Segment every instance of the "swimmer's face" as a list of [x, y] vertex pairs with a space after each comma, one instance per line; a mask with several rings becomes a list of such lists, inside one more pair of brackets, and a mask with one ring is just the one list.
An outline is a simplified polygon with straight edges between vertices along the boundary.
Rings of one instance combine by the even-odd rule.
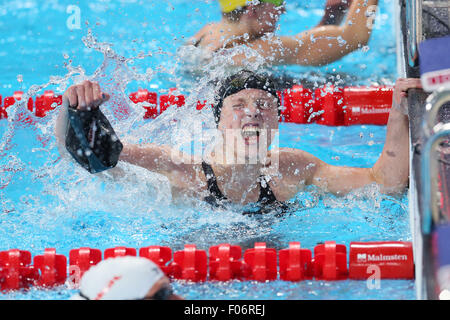
[[255, 145], [269, 147], [272, 142], [273, 137], [278, 128], [278, 105], [276, 97], [263, 90], [257, 89], [246, 89], [229, 96], [224, 99], [218, 129], [227, 134], [230, 131], [234, 132], [238, 143], [237, 145]]
[[247, 14], [249, 19], [249, 23], [254, 35], [262, 35], [266, 33], [271, 33], [275, 31], [279, 18], [285, 11], [284, 5], [277, 8], [273, 3], [261, 3], [255, 6], [249, 6]]

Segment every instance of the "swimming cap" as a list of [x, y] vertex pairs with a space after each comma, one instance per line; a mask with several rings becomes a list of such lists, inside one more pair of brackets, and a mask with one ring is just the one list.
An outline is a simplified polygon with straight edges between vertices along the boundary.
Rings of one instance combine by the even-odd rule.
[[278, 114], [280, 115], [281, 111], [279, 107], [280, 107], [281, 103], [279, 97], [278, 97], [275, 83], [269, 78], [265, 76], [258, 75], [251, 71], [246, 70], [242, 70], [237, 73], [227, 78], [221, 83], [216, 95], [216, 99], [217, 103], [213, 107], [213, 111], [216, 124], [218, 124], [220, 120], [221, 111], [225, 98], [240, 91], [247, 89], [258, 89], [263, 90], [269, 93], [274, 96], [277, 100], [278, 106]]
[[91, 173], [97, 173], [115, 167], [118, 161], [121, 152], [124, 147], [118, 138], [109, 122], [99, 108], [88, 111], [83, 111], [70, 107], [68, 109], [68, 121], [65, 144], [68, 151], [78, 163]]
[[[232, 11], [240, 7], [244, 7], [253, 2], [250, 0], [219, 0], [222, 10], [222, 12], [227, 13]], [[260, 2], [272, 3], [273, 4], [278, 7], [279, 6], [281, 6], [284, 2], [284, 0], [260, 0]]]
[[79, 288], [80, 293], [73, 296], [70, 300], [130, 300], [143, 299], [156, 282], [162, 278], [164, 274], [158, 266], [147, 258], [128, 256], [123, 257], [109, 258], [92, 267], [85, 273], [81, 279]]

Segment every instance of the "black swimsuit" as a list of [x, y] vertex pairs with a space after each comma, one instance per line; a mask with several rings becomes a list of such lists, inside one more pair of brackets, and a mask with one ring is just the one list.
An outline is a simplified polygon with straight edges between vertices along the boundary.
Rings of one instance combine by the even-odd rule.
[[[207, 180], [207, 184], [208, 190], [210, 194], [204, 198], [205, 201], [215, 207], [223, 207], [224, 202], [225, 203], [229, 201], [223, 194], [220, 190], [217, 183], [217, 179], [211, 166], [203, 161], [202, 166], [205, 176]], [[264, 213], [269, 211], [267, 209], [273, 210], [275, 207], [285, 210], [287, 209], [287, 205], [284, 203], [277, 200], [273, 192], [267, 182], [261, 183], [264, 178], [262, 175], [259, 179], [260, 189], [260, 193], [259, 198], [257, 202], [260, 206], [260, 210], [253, 212], [244, 212], [244, 214], [259, 214]]]

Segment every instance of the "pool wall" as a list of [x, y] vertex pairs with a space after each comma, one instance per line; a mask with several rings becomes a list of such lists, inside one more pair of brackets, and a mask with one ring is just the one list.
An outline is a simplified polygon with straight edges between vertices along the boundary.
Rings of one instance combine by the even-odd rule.
[[[437, 255], [433, 250], [433, 233], [423, 233], [423, 220], [424, 212], [430, 209], [426, 207], [424, 199], [425, 184], [436, 183], [428, 177], [424, 180], [424, 173], [422, 169], [422, 164], [425, 158], [431, 157], [431, 154], [423, 154], [427, 138], [424, 132], [424, 122], [428, 116], [425, 105], [431, 93], [413, 89], [408, 91], [408, 98], [410, 129], [410, 177], [409, 204], [411, 232], [413, 238], [416, 280], [416, 293], [418, 299], [437, 299], [436, 265]], [[399, 24], [397, 24], [397, 42], [402, 43], [397, 52], [398, 61], [401, 65], [398, 76], [420, 78], [419, 49], [419, 44], [427, 39], [444, 37], [449, 35], [448, 25], [450, 24], [448, 1], [435, 0], [431, 1], [399, 0], [396, 9], [399, 14]], [[448, 179], [448, 172], [441, 172], [440, 179]], [[444, 200], [449, 194], [441, 194]], [[447, 29], [443, 28], [447, 21]], [[444, 171], [449, 169], [444, 166]]]

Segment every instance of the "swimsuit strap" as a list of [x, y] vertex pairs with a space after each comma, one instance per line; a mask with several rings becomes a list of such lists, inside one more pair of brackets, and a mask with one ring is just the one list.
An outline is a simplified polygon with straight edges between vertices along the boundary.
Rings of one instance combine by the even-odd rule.
[[203, 161], [202, 166], [207, 182], [208, 191], [209, 191], [211, 195], [205, 198], [206, 201], [210, 203], [212, 202], [216, 203], [216, 200], [225, 200], [226, 198], [220, 190], [218, 186], [216, 177], [212, 168], [211, 165], [210, 165]]
[[258, 202], [267, 205], [265, 204], [270, 204], [276, 202], [277, 202], [277, 200], [267, 181], [264, 176], [260, 176], [259, 178], [260, 188], [260, 195], [258, 201]]
[[[227, 199], [223, 194], [219, 188], [217, 183], [217, 179], [211, 166], [203, 161], [202, 166], [207, 182], [208, 191], [210, 192], [210, 195], [204, 198], [207, 202], [217, 204], [217, 200], [222, 201]], [[260, 193], [259, 197], [258, 202], [264, 205], [271, 204], [277, 202], [277, 200], [274, 194], [266, 180], [264, 176], [260, 176], [258, 180], [260, 185]]]

